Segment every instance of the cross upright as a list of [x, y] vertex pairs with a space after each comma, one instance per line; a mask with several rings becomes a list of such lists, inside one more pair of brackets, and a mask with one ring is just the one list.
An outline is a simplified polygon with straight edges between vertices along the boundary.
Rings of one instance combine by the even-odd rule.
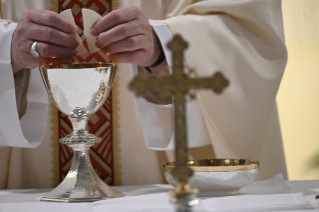
[[216, 93], [221, 93], [225, 87], [229, 84], [227, 79], [224, 78], [222, 74], [218, 72], [209, 78], [189, 78], [187, 74], [184, 73], [183, 54], [188, 45], [182, 38], [180, 35], [175, 35], [172, 41], [167, 44], [168, 48], [173, 52], [173, 60], [172, 75], [166, 78], [160, 79], [147, 79], [140, 75], [136, 76], [129, 86], [138, 96], [142, 96], [150, 92], [168, 92], [172, 93], [172, 97], [174, 108], [174, 121], [175, 143], [175, 149], [176, 167], [172, 172], [172, 174], [179, 183], [176, 192], [181, 194], [186, 192], [188, 188], [187, 182], [193, 171], [187, 166], [188, 154], [186, 130], [185, 101], [185, 95], [188, 94], [191, 89], [211, 89]]

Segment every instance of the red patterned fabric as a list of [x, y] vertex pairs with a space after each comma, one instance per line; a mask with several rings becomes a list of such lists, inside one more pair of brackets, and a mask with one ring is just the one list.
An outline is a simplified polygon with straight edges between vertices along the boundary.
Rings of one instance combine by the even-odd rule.
[[[92, 164], [96, 172], [103, 181], [110, 185], [114, 185], [113, 158], [112, 125], [112, 108], [111, 93], [100, 110], [91, 117], [88, 124], [90, 133], [102, 138], [102, 142], [98, 143], [90, 149], [90, 156]], [[97, 12], [103, 16], [104, 15], [111, 11], [112, 5], [112, 0], [59, 0], [59, 12], [64, 10], [71, 9], [76, 23], [79, 28], [82, 39], [83, 41], [83, 26], [81, 8], [88, 8]], [[60, 182], [64, 179], [70, 168], [73, 154], [73, 150], [67, 146], [59, 143], [59, 160]], [[61, 138], [72, 132], [72, 125], [68, 118], [61, 113], [59, 113], [59, 137]], [[106, 62], [106, 58], [103, 52], [99, 51], [86, 57], [77, 56], [77, 60], [82, 63], [91, 62]], [[86, 42], [84, 42], [85, 46]]]

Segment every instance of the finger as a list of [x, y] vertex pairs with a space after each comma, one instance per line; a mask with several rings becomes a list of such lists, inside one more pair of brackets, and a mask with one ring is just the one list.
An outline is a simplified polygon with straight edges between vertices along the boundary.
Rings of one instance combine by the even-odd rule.
[[75, 48], [79, 46], [79, 43], [76, 38], [75, 35], [69, 34], [64, 33], [55, 29], [50, 27], [42, 26], [36, 24], [32, 24], [32, 26], [28, 28], [26, 34], [27, 36], [30, 40], [41, 41], [50, 43], [66, 47]]
[[64, 64], [71, 64], [75, 62], [75, 57], [70, 57], [72, 58], [39, 58], [38, 62], [39, 66], [49, 65]]
[[50, 58], [68, 58], [72, 57], [76, 55], [78, 51], [77, 49], [69, 48], [64, 47], [51, 44], [47, 43], [39, 42], [37, 44], [37, 48], [38, 52], [41, 57]]
[[120, 24], [122, 24], [133, 20], [140, 16], [142, 13], [141, 9], [137, 7], [127, 7], [121, 9], [115, 10], [106, 15], [98, 21], [92, 26], [91, 31], [92, 35], [97, 36], [102, 32], [106, 31]]
[[31, 21], [37, 24], [41, 25], [55, 28], [65, 33], [70, 34], [75, 34], [76, 32], [77, 31], [75, 26], [67, 20], [66, 20], [60, 16], [56, 13], [51, 11], [41, 10], [30, 10], [26, 12], [26, 14]]
[[100, 48], [101, 48], [124, 39], [130, 37], [141, 34], [145, 34], [145, 28], [140, 27], [140, 21], [134, 21], [119, 25], [105, 32], [102, 32], [98, 37], [96, 42], [96, 46]]
[[102, 49], [103, 52], [112, 53], [125, 52], [134, 51], [142, 48], [146, 46], [145, 37], [145, 35], [138, 35], [136, 36], [130, 37], [120, 41], [113, 43]]
[[32, 69], [37, 67], [40, 66], [48, 65], [59, 64], [71, 64], [75, 62], [75, 57], [65, 58], [46, 58], [42, 57], [36, 58], [29, 54], [30, 55], [26, 55], [26, 60], [27, 58], [29, 62], [28, 64], [28, 68]]
[[113, 62], [120, 63], [132, 63], [136, 64], [142, 62], [143, 62], [144, 59], [146, 54], [146, 51], [142, 49], [141, 49], [130, 52], [124, 52], [116, 53], [112, 54], [112, 53], [107, 55], [109, 59], [113, 61]]

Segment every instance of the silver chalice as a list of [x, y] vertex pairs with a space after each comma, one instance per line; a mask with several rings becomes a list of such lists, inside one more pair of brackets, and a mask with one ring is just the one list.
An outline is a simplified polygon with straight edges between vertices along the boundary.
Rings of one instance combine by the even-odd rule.
[[88, 133], [86, 129], [89, 118], [93, 114], [100, 108], [106, 99], [112, 87], [117, 67], [115, 64], [107, 63], [89, 63], [87, 64], [51, 65], [39, 67], [45, 86], [50, 96], [53, 100], [57, 108], [69, 118], [73, 127], [73, 132], [65, 137], [60, 139], [60, 143], [67, 145], [74, 150], [73, 159], [70, 170], [64, 180], [52, 191], [43, 197], [40, 201], [61, 202], [91, 202], [106, 199], [125, 196], [123, 194], [111, 188], [101, 180], [95, 172], [89, 158], [89, 148], [102, 140], [100, 138]]

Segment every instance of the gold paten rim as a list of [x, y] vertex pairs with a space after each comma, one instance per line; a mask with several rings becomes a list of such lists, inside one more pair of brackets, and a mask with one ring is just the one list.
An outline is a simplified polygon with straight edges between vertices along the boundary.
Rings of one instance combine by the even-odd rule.
[[112, 63], [104, 63], [98, 62], [100, 63], [92, 63], [74, 64], [61, 64], [49, 65], [41, 66], [48, 69], [58, 68], [69, 69], [73, 69], [90, 68], [107, 67], [113, 67], [117, 65], [118, 64]]
[[[238, 171], [251, 170], [259, 167], [259, 161], [247, 159], [201, 159], [199, 160], [190, 160], [187, 162], [190, 168], [195, 172], [219, 172]], [[168, 162], [163, 164], [163, 167], [164, 171], [172, 171], [175, 167], [175, 162]]]

